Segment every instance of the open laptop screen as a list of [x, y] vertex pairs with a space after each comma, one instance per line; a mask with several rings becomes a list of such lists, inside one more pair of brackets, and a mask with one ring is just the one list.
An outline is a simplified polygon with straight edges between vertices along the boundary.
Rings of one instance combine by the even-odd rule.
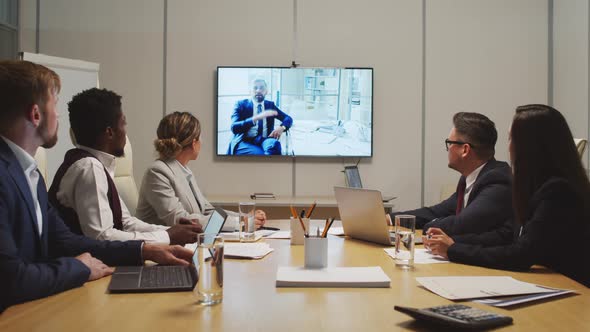
[[362, 184], [359, 171], [357, 166], [345, 166], [345, 170], [344, 170], [346, 177], [347, 186], [349, 187], [356, 188], [362, 188]]

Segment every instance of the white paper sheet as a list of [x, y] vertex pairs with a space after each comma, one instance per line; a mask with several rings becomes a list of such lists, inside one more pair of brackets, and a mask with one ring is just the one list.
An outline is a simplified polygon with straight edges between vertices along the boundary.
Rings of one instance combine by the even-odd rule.
[[[449, 263], [448, 260], [440, 256], [431, 254], [429, 250], [426, 249], [416, 248], [414, 254], [414, 264], [424, 264], [445, 263]], [[384, 249], [388, 256], [395, 259], [395, 248], [389, 249]]]
[[416, 281], [429, 290], [445, 298], [452, 300], [483, 298], [498, 296], [504, 296], [525, 294], [544, 293], [552, 292], [553, 290], [517, 280], [511, 277], [505, 276], [449, 276], [445, 277], [417, 277]]

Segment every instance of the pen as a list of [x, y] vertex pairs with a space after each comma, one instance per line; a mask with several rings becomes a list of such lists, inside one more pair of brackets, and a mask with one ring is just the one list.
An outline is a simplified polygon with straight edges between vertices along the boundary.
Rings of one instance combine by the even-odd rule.
[[314, 202], [311, 206], [308, 212], [306, 217], [309, 218], [310, 218], [317, 204], [315, 201]]
[[320, 233], [319, 226], [318, 228], [317, 226], [316, 237], [320, 237]]
[[304, 218], [305, 214], [305, 210], [303, 210], [305, 209], [301, 210], [300, 217], [303, 218]]

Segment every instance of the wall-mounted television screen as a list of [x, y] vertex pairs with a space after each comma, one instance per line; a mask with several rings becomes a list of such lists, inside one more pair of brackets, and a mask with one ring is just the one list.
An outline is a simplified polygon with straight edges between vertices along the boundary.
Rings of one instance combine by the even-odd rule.
[[269, 67], [217, 67], [217, 119], [216, 152], [218, 156], [272, 155], [295, 156], [349, 157], [372, 157], [373, 79], [373, 68], [291, 68]]

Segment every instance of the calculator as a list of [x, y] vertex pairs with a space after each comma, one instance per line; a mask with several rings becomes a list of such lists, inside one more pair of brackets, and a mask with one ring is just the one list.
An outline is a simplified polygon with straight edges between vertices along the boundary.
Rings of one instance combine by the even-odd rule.
[[421, 309], [398, 306], [393, 307], [395, 310], [406, 314], [418, 320], [424, 321], [452, 328], [471, 329], [487, 329], [512, 324], [513, 320], [511, 317], [490, 312], [459, 304], [452, 304]]

